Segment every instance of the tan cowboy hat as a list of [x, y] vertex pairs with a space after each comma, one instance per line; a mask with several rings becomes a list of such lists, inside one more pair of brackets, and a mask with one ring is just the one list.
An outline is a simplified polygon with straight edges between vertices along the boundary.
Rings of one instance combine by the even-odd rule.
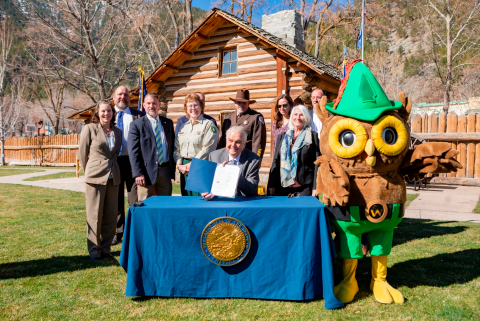
[[256, 100], [250, 100], [250, 95], [248, 90], [246, 89], [241, 89], [239, 90], [238, 90], [235, 98], [230, 98], [229, 96], [229, 99], [235, 102], [235, 101], [244, 102], [249, 102], [252, 104], [256, 102]]

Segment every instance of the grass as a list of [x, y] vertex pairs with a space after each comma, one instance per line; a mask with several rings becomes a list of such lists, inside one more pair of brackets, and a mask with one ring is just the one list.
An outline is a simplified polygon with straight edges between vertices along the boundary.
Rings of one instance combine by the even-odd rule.
[[[335, 311], [326, 311], [322, 299], [306, 302], [298, 302], [234, 299], [125, 298], [126, 274], [118, 264], [120, 245], [112, 248], [116, 260], [93, 262], [89, 259], [86, 247], [85, 201], [82, 193], [0, 183], [0, 282], [0, 320], [32, 319], [67, 320], [83, 320], [142, 319], [159, 320], [182, 319], [295, 320], [326, 319], [330, 320], [351, 319], [397, 320], [416, 319], [428, 320], [435, 319], [480, 319], [480, 225], [466, 222], [445, 222], [422, 220], [404, 219], [395, 232], [394, 247], [389, 259], [388, 279], [391, 285], [399, 289], [408, 298], [404, 305], [383, 305], [377, 302], [368, 288], [370, 279], [370, 258], [360, 260], [357, 273], [360, 290], [353, 302], [344, 309]], [[341, 266], [337, 260], [334, 264], [336, 282], [341, 279]]]
[[407, 200], [405, 204], [405, 208], [408, 207], [409, 204], [419, 196], [418, 192], [413, 194], [407, 194]]
[[[35, 181], [46, 180], [64, 178], [71, 178], [76, 177], [76, 173], [74, 171], [72, 172], [61, 172], [54, 174], [45, 175], [41, 176], [37, 176], [25, 179], [23, 180], [26, 181]], [[83, 171], [82, 173], [81, 171], [80, 176], [84, 176]]]
[[[2, 168], [16, 169], [58, 169], [71, 170], [75, 170], [75, 166], [70, 166], [64, 167], [66, 166], [61, 167], [49, 166], [39, 166], [21, 165], [17, 165], [13, 166], [6, 166]], [[2, 167], [0, 167], [1, 170]]]
[[479, 201], [478, 201], [476, 206], [473, 210], [473, 213], [480, 213], [480, 198]]
[[0, 177], [3, 176], [9, 176], [16, 175], [33, 173], [38, 172], [42, 172], [45, 170], [33, 169], [15, 169], [0, 167]]

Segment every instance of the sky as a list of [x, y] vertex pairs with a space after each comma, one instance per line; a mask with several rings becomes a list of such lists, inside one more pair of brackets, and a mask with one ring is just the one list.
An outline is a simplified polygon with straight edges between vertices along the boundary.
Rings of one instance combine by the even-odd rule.
[[[282, 10], [286, 10], [290, 9], [286, 3], [291, 1], [285, 0], [265, 0], [265, 6], [260, 10], [254, 12], [253, 17], [253, 23], [257, 25], [261, 25], [261, 19], [262, 15], [274, 13]], [[207, 11], [212, 9], [216, 5], [223, 0], [192, 0], [192, 6], [200, 8]], [[341, 4], [345, 4], [348, 0], [335, 0], [334, 4], [340, 3]], [[311, 3], [312, 1], [307, 0], [306, 3]], [[230, 3], [230, 0], [227, 0], [227, 3]], [[300, 1], [294, 1], [298, 4]]]
[[[253, 19], [255, 24], [261, 24], [261, 15], [268, 13], [273, 13], [279, 11], [288, 9], [288, 7], [282, 7], [282, 0], [266, 0], [266, 7], [258, 12], [254, 12]], [[204, 10], [211, 10], [214, 6], [220, 0], [192, 0], [192, 6], [200, 8]]]

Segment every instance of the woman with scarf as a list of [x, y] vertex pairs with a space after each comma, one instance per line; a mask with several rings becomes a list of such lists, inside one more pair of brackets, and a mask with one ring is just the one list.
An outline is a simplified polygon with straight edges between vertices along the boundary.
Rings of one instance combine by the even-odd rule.
[[302, 105], [298, 105], [292, 108], [289, 123], [289, 129], [278, 136], [268, 183], [268, 189], [269, 195], [286, 196], [292, 194], [302, 196], [315, 196], [316, 177], [317, 173], [317, 167], [314, 163], [320, 155], [318, 137], [317, 133], [312, 131], [312, 120], [309, 111]]

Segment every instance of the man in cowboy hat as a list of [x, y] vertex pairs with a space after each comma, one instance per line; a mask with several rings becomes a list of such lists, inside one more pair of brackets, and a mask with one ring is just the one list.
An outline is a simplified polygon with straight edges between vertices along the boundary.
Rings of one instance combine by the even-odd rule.
[[217, 149], [220, 149], [226, 147], [226, 133], [229, 128], [233, 126], [240, 126], [246, 129], [247, 137], [246, 148], [252, 151], [260, 157], [263, 157], [266, 144], [266, 132], [265, 121], [262, 114], [248, 107], [251, 103], [255, 103], [255, 100], [250, 100], [249, 90], [245, 89], [237, 90], [237, 94], [235, 98], [228, 98], [235, 102], [236, 111], [225, 115], [222, 125], [222, 134]]

